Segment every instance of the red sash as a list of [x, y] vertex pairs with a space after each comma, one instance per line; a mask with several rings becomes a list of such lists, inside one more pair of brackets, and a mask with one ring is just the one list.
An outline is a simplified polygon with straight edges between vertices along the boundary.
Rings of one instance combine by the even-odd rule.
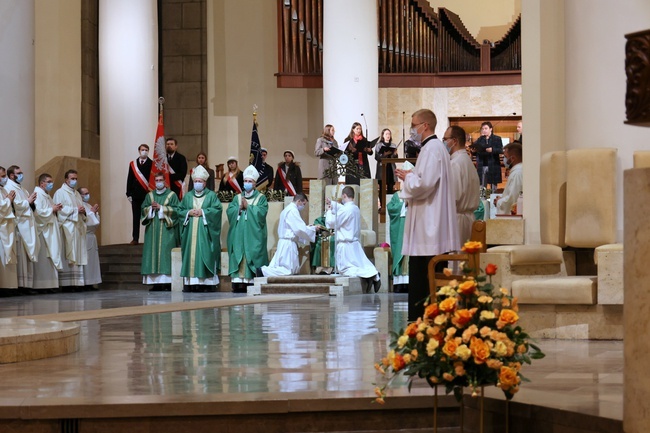
[[228, 182], [229, 184], [236, 193], [238, 193], [238, 194], [242, 192], [242, 188], [241, 187], [238, 183], [236, 179], [236, 176], [232, 176], [228, 175]]
[[296, 195], [296, 191], [290, 180], [288, 180], [284, 171], [281, 166], [278, 171], [278, 174], [286, 190], [290, 196], [294, 196]]
[[138, 166], [137, 160], [133, 161], [131, 161], [130, 165], [136, 179], [144, 190], [146, 191], [150, 191], [149, 184], [148, 180], [146, 179], [139, 169]]

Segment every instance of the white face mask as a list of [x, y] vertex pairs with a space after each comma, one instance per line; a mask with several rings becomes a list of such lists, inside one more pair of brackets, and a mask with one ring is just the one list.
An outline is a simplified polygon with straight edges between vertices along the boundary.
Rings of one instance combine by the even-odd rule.
[[84, 194], [86, 195], [82, 195], [82, 199], [84, 202], [88, 202], [90, 198], [90, 194]]
[[1, 178], [0, 179], [0, 186], [4, 187], [7, 183], [8, 177], [6, 176]]
[[305, 207], [305, 205], [303, 204], [299, 204], [301, 205], [297, 205], [297, 207], [300, 213]]
[[163, 182], [156, 182], [156, 188], [157, 190], [161, 190], [165, 189], [165, 183]]
[[148, 156], [148, 151], [144, 150], [140, 152], [140, 156], [143, 158], [147, 158]]
[[205, 184], [201, 182], [194, 182], [194, 187], [195, 191], [200, 193], [201, 192], [204, 190]]
[[510, 162], [508, 158], [504, 156], [503, 163], [504, 161], [504, 165], [506, 169], [510, 168]]
[[421, 144], [422, 138], [422, 134], [418, 132], [420, 128], [423, 124], [421, 124], [417, 126], [410, 129], [410, 137], [409, 139], [417, 145], [419, 146]]

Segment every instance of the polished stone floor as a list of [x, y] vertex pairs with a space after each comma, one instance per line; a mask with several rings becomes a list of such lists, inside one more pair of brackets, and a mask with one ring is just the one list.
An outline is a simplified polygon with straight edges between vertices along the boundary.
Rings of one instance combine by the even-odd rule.
[[[373, 397], [373, 384], [377, 378], [372, 364], [386, 353], [388, 333], [403, 328], [406, 322], [407, 294], [373, 294], [342, 297], [312, 297], [284, 302], [273, 302], [82, 321], [80, 350], [73, 354], [35, 361], [0, 365], [0, 406], [19, 406], [29, 404], [63, 404], [67, 402], [116, 400], [133, 402], [213, 400], [258, 400], [290, 395], [299, 398]], [[539, 344], [548, 357], [524, 368], [523, 374], [532, 381], [523, 385], [515, 401], [622, 420], [623, 378], [623, 343], [619, 341], [592, 341], [540, 340]], [[0, 318], [203, 300], [246, 296], [227, 293], [153, 293], [131, 290], [0, 298]], [[417, 383], [411, 393], [423, 395], [431, 392], [424, 383]], [[403, 381], [393, 395], [408, 395]], [[499, 390], [487, 389], [487, 396], [499, 396]]]

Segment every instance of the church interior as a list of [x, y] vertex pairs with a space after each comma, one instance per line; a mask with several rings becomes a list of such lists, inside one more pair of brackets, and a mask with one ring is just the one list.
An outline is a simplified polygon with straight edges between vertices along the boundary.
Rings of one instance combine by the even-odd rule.
[[[0, 431], [69, 433], [213, 431], [332, 432], [648, 432], [650, 392], [643, 354], [650, 350], [645, 334], [650, 325], [647, 256], [650, 233], [646, 215], [650, 212], [650, 32], [650, 4], [645, 0], [491, 0], [479, 3], [465, 0], [0, 0], [0, 56], [5, 60], [0, 81], [0, 129], [6, 133], [0, 165], [21, 164], [27, 189], [33, 189], [40, 174], [51, 173], [57, 188], [71, 168], [101, 206], [101, 224], [97, 230], [103, 283], [95, 291], [0, 298]], [[436, 392], [423, 380], [394, 382], [383, 405], [375, 402], [376, 362], [387, 354], [390, 336], [408, 326], [408, 295], [394, 291], [390, 268], [390, 224], [381, 204], [390, 199], [377, 185], [374, 158], [371, 177], [354, 187], [361, 216], [361, 244], [382, 276], [379, 293], [364, 293], [357, 278], [315, 275], [309, 247], [300, 249], [301, 273], [293, 279], [256, 278], [248, 293], [231, 293], [227, 252], [222, 248], [221, 285], [216, 293], [185, 293], [176, 268], [171, 292], [150, 292], [141, 280], [142, 245], [129, 245], [131, 207], [124, 194], [124, 181], [141, 142], [153, 145], [161, 106], [166, 137], [174, 137], [191, 168], [202, 151], [217, 173], [230, 154], [247, 163], [254, 115], [270, 165], [275, 166], [289, 148], [302, 169], [302, 188], [310, 199], [302, 217], [308, 225], [325, 213], [326, 197], [341, 197], [341, 187], [319, 180], [314, 145], [326, 124], [335, 124], [338, 143], [343, 143], [353, 122], [360, 122], [370, 140], [389, 127], [400, 145], [408, 138], [412, 112], [427, 107], [437, 115], [439, 139], [451, 124], [463, 127], [470, 143], [478, 138], [481, 122], [490, 120], [495, 133], [509, 142], [527, 137], [523, 149], [523, 196], [516, 216], [486, 219], [486, 251], [480, 254], [480, 266], [498, 265], [494, 281], [518, 298], [521, 322], [547, 356], [522, 367], [527, 380], [509, 403], [497, 387], [486, 386], [479, 398], [467, 391], [459, 402], [440, 385]], [[271, 258], [278, 242], [278, 219], [291, 197], [269, 202], [267, 249]], [[224, 211], [220, 244], [226, 245], [228, 221]], [[180, 261], [180, 249], [171, 254], [173, 263]]]

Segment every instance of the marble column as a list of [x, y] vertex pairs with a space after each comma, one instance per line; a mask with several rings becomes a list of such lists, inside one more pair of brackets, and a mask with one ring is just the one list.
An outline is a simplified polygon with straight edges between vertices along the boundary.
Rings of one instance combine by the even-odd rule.
[[34, 172], [34, 124], [35, 120], [34, 97], [34, 19], [35, 4], [33, 0], [0, 0], [0, 61], [2, 65], [0, 71], [0, 129], [3, 133], [3, 145], [0, 165], [6, 168], [14, 164], [20, 166], [25, 174], [23, 185], [31, 191], [35, 185]]
[[[378, 120], [378, 59], [377, 36], [377, 0], [325, 0], [323, 7], [324, 42], [323, 47], [323, 94], [324, 124], [334, 124], [336, 131], [336, 137], [341, 147], [354, 122], [360, 122], [365, 133], [368, 129], [368, 139], [373, 139], [379, 135]], [[375, 164], [371, 163], [371, 170], [374, 174]]]
[[109, 204], [102, 209], [102, 244], [127, 243], [131, 238], [131, 207], [126, 198], [124, 185], [127, 177], [129, 162], [137, 158], [139, 145], [143, 143], [149, 144], [152, 157], [157, 122], [158, 80], [157, 0], [99, 0], [99, 50], [101, 149], [101, 191], [103, 202]]
[[647, 360], [645, 356], [650, 350], [650, 340], [647, 336], [647, 331], [650, 327], [650, 292], [647, 287], [650, 276], [650, 268], [647, 261], [650, 256], [650, 226], [647, 221], [650, 210], [650, 168], [625, 170], [624, 175], [624, 334], [624, 404], [623, 425], [625, 433], [644, 433], [650, 431], [650, 419], [647, 415], [650, 405], [650, 377], [647, 373]]

